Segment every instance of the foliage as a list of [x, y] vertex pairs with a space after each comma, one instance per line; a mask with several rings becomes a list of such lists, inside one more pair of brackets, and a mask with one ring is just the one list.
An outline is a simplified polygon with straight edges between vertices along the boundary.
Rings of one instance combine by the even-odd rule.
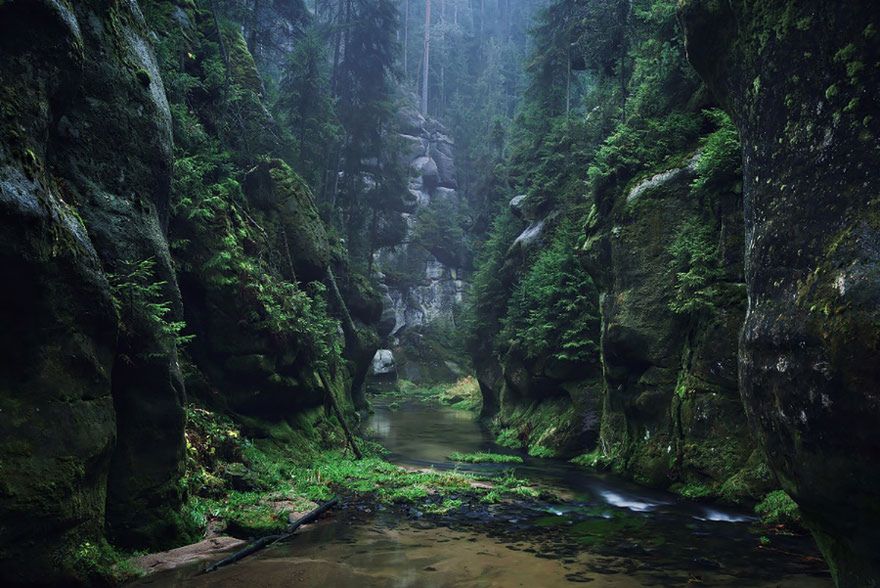
[[542, 458], [552, 458], [557, 455], [557, 451], [548, 447], [540, 445], [531, 445], [528, 449], [528, 453], [530, 456]]
[[764, 523], [769, 525], [788, 524], [799, 525], [801, 522], [801, 515], [798, 506], [787, 493], [782, 490], [776, 490], [767, 494], [755, 507], [755, 511], [761, 518]]
[[719, 294], [717, 283], [723, 276], [720, 264], [715, 232], [712, 227], [701, 221], [689, 218], [680, 225], [673, 240], [669, 246], [669, 252], [672, 258], [669, 265], [670, 270], [675, 276], [672, 299], [669, 303], [669, 307], [674, 313], [693, 317], [710, 312], [717, 307], [716, 300]]
[[86, 540], [79, 544], [68, 557], [68, 563], [83, 583], [89, 585], [120, 585], [143, 575], [142, 571], [128, 562], [130, 556], [119, 551], [102, 539]]
[[496, 443], [501, 446], [511, 448], [523, 448], [523, 443], [520, 437], [520, 433], [515, 428], [510, 427], [501, 429], [496, 435]]
[[515, 237], [524, 225], [507, 208], [496, 216], [486, 242], [478, 253], [475, 272], [472, 281], [472, 294], [467, 311], [468, 330], [470, 339], [468, 345], [473, 349], [481, 348], [494, 339], [495, 335], [500, 328], [500, 321], [506, 311], [510, 294], [509, 273], [505, 265], [507, 252]]
[[589, 275], [581, 266], [576, 257], [576, 244], [574, 226], [564, 222], [557, 230], [555, 238], [548, 248], [543, 249], [512, 293], [507, 314], [502, 320], [502, 328], [499, 338], [502, 349], [512, 344], [521, 348], [526, 358], [535, 359], [551, 356], [561, 360], [574, 362], [595, 361], [598, 348], [598, 319], [596, 315], [597, 292]]
[[569, 461], [572, 463], [584, 467], [596, 469], [604, 469], [609, 465], [607, 456], [600, 450], [596, 449], [594, 451], [576, 456]]
[[210, 521], [227, 523], [229, 531], [241, 536], [250, 536], [275, 532], [286, 525], [286, 514], [292, 510], [303, 511], [339, 493], [370, 496], [384, 503], [425, 503], [427, 512], [440, 514], [459, 507], [464, 497], [495, 502], [507, 496], [536, 497], [541, 493], [508, 472], [498, 477], [480, 477], [455, 471], [407, 470], [381, 459], [382, 450], [373, 444], [360, 443], [366, 458], [359, 460], [336, 448], [310, 452], [308, 457], [298, 448], [267, 440], [257, 442], [242, 435], [241, 428], [226, 416], [195, 406], [188, 406], [187, 411], [187, 473], [184, 484], [191, 491], [186, 516], [203, 527]]
[[303, 33], [294, 47], [282, 75], [279, 95], [274, 108], [285, 131], [289, 134], [288, 141], [292, 149], [290, 158], [295, 164], [295, 168], [309, 184], [319, 190], [323, 187], [325, 169], [329, 156], [337, 146], [341, 132], [338, 122], [330, 86], [330, 74], [326, 43], [321, 29], [314, 25]]
[[507, 464], [520, 464], [524, 462], [520, 456], [485, 452], [467, 453], [453, 452], [448, 456], [448, 460], [465, 463], [484, 463]]
[[624, 188], [623, 183], [643, 170], [652, 170], [663, 165], [669, 157], [681, 152], [697, 138], [702, 120], [697, 114], [673, 112], [663, 117], [646, 119], [620, 125], [607, 137], [598, 151], [587, 172], [588, 180], [594, 194], [600, 202], [604, 201], [610, 188]]
[[713, 489], [701, 483], [691, 482], [684, 485], [678, 489], [678, 493], [683, 497], [694, 500], [705, 498], [713, 494]]
[[449, 199], [435, 199], [430, 206], [424, 207], [417, 213], [418, 221], [413, 232], [412, 240], [429, 251], [441, 261], [452, 267], [461, 267], [465, 263], [468, 251], [468, 238], [465, 232], [466, 207], [457, 205]]
[[478, 410], [482, 402], [482, 398], [478, 382], [473, 376], [465, 376], [451, 384], [418, 385], [408, 380], [402, 379], [397, 380], [393, 389], [382, 392], [383, 397], [395, 399], [388, 408], [396, 409], [400, 407], [400, 400], [417, 400], [425, 402], [437, 402], [443, 405], [459, 410], [474, 412]]
[[730, 118], [725, 112], [718, 109], [705, 111], [705, 115], [716, 125], [717, 129], [704, 140], [701, 153], [696, 166], [697, 176], [691, 186], [696, 193], [702, 195], [715, 193], [723, 186], [740, 177], [742, 164], [741, 147], [738, 131]]
[[479, 384], [475, 377], [469, 375], [459, 379], [450, 386], [446, 386], [441, 393], [440, 398], [441, 403], [449, 406], [454, 409], [474, 412], [478, 411], [482, 403], [482, 396]]
[[171, 302], [164, 298], [167, 285], [167, 281], [157, 281], [155, 277], [155, 259], [149, 258], [137, 262], [125, 261], [119, 273], [108, 273], [112, 299], [123, 329], [133, 331], [134, 322], [140, 315], [153, 327], [168, 344], [180, 346], [192, 340], [195, 336], [182, 334], [187, 324], [183, 321], [169, 320], [169, 315], [173, 316]]

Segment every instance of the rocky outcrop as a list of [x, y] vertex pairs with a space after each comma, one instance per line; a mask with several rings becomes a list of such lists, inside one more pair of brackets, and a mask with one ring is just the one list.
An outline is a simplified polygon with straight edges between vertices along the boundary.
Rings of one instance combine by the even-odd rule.
[[[474, 365], [482, 397], [481, 417], [489, 419], [500, 440], [508, 445], [526, 447], [530, 454], [545, 456], [556, 455], [569, 457], [592, 450], [597, 444], [601, 422], [602, 372], [598, 353], [594, 352], [585, 357], [563, 358], [560, 349], [552, 347], [537, 357], [525, 349], [521, 341], [507, 341], [502, 345], [499, 336], [480, 335], [473, 340]], [[554, 240], [560, 230], [560, 212], [535, 209], [528, 195], [520, 195], [509, 200], [509, 214], [512, 221], [503, 246], [503, 261], [494, 268], [493, 275], [497, 290], [512, 298], [516, 297], [517, 283], [533, 266], [540, 254], [554, 248]], [[597, 306], [597, 294], [591, 283], [589, 288], [579, 294], [582, 298], [573, 304], [582, 314], [578, 319], [583, 320]], [[587, 342], [599, 339], [598, 323], [593, 321], [585, 326], [583, 335]], [[519, 328], [506, 336], [515, 340], [522, 335]], [[572, 260], [575, 253], [573, 244], [565, 254]], [[569, 278], [561, 272], [552, 279], [561, 280]], [[503, 305], [499, 303], [489, 313], [498, 313]]]
[[[600, 451], [620, 471], [647, 485], [665, 487], [676, 484], [689, 494], [709, 493], [734, 500], [746, 497], [759, 498], [770, 481], [746, 429], [746, 421], [738, 390], [736, 342], [744, 311], [745, 296], [742, 272], [741, 197], [736, 175], [728, 177], [716, 187], [710, 203], [692, 189], [701, 152], [687, 154], [684, 165], [654, 173], [627, 190], [597, 194], [597, 200], [611, 199], [608, 213], [591, 217], [584, 259], [599, 288], [605, 388]], [[698, 292], [682, 290], [681, 272], [699, 275], [703, 270], [693, 262], [701, 256], [721, 268], [711, 281], [702, 285], [707, 298]]]
[[880, 452], [880, 406], [878, 365], [880, 289], [878, 276], [878, 194], [880, 190], [880, 119], [875, 90], [880, 83], [880, 12], [874, 2], [717, 2], [691, 0], [680, 3], [690, 61], [734, 118], [743, 139], [746, 254], [747, 312], [740, 345], [740, 382], [750, 420], [784, 489], [796, 499], [830, 564], [840, 587], [877, 586], [880, 578], [880, 509], [878, 456]]
[[463, 203], [457, 190], [453, 143], [443, 126], [408, 107], [402, 110], [397, 124], [403, 162], [412, 172], [402, 212], [385, 223], [393, 235], [381, 240], [386, 244], [374, 254], [374, 269], [379, 275], [385, 308], [385, 332], [381, 333], [394, 348], [401, 377], [413, 380], [453, 379], [456, 375], [444, 362], [452, 357], [435, 336], [438, 330], [454, 331], [467, 288], [466, 275], [470, 262], [462, 228]]
[[[7, 1], [0, 6], [0, 98], [2, 105], [0, 157], [0, 200], [3, 206], [4, 261], [20, 283], [4, 295], [4, 331], [0, 344], [4, 365], [0, 402], [3, 406], [2, 443], [3, 486], [0, 495], [0, 577], [13, 583], [37, 580], [47, 583], [75, 577], [73, 555], [80, 542], [100, 538], [105, 527], [120, 544], [161, 544], [179, 536], [180, 477], [183, 463], [183, 391], [174, 343], [147, 307], [132, 301], [151, 284], [173, 317], [180, 315], [180, 303], [163, 227], [167, 219], [171, 160], [171, 131], [168, 107], [143, 18], [135, 3], [43, 1]], [[51, 566], [31, 567], [34, 558], [54, 562]]]
[[371, 375], [380, 378], [393, 378], [396, 374], [395, 359], [392, 351], [387, 349], [381, 349], [376, 351], [373, 360], [371, 368]]
[[[244, 415], [266, 420], [286, 420], [304, 410], [322, 406], [328, 394], [321, 376], [344, 394], [350, 388], [356, 401], [377, 344], [371, 331], [382, 310], [374, 290], [350, 271], [342, 244], [331, 243], [309, 187], [278, 154], [283, 153], [281, 134], [263, 99], [264, 76], [275, 70], [260, 71], [248, 46], [262, 47], [268, 37], [250, 35], [253, 26], [269, 26], [262, 19], [284, 7], [263, 5], [243, 33], [204, 8], [147, 1], [150, 22], [162, 36], [158, 39], [168, 79], [198, 79], [188, 93], [172, 95], [179, 154], [174, 196], [181, 202], [171, 218], [171, 237], [174, 242], [187, 323], [195, 337], [188, 349], [187, 382], [192, 394], [207, 403]], [[344, 348], [344, 361], [330, 361], [335, 345]], [[222, 67], [224, 76], [217, 77], [214, 67]], [[342, 334], [331, 317], [339, 320]]]

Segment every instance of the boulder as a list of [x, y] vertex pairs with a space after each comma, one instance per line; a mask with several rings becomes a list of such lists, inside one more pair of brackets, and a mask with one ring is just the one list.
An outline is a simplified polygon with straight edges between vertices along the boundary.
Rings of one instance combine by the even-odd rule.
[[393, 378], [396, 374], [396, 366], [393, 351], [388, 349], [378, 349], [375, 354], [372, 361], [371, 375], [382, 378]]

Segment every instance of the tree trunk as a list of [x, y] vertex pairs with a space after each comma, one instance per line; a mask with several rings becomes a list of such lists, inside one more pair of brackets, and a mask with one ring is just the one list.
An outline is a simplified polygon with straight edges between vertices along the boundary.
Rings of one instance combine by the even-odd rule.
[[256, 57], [258, 38], [259, 16], [260, 16], [262, 4], [262, 0], [254, 0], [253, 9], [251, 16], [250, 30], [248, 36], [247, 43], [249, 52]]
[[423, 65], [422, 80], [421, 113], [427, 117], [428, 111], [428, 93], [429, 77], [430, 55], [430, 34], [431, 12], [431, 0], [426, 0], [424, 35]]
[[333, 61], [331, 75], [331, 90], [334, 97], [338, 97], [338, 69], [340, 61], [340, 57], [342, 41], [342, 12], [343, 0], [338, 0], [335, 18], [335, 33]]
[[408, 69], [408, 35], [409, 13], [409, 6], [410, 0], [404, 0], [404, 30], [403, 53], [403, 68], [404, 82], [406, 80]]
[[205, 569], [203, 573], [208, 573], [230, 564], [234, 563], [258, 551], [267, 546], [290, 538], [298, 528], [305, 524], [308, 524], [316, 520], [322, 514], [334, 506], [338, 503], [338, 499], [335, 497], [316, 508], [289, 526], [286, 532], [282, 534], [267, 536], [260, 539], [250, 544], [243, 549], [211, 565]]

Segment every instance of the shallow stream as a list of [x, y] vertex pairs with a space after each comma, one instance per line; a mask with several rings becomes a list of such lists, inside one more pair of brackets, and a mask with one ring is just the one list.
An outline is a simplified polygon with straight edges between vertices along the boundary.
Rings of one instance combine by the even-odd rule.
[[[746, 511], [686, 501], [674, 495], [642, 488], [610, 475], [593, 473], [563, 461], [531, 458], [521, 454], [525, 461], [514, 468], [516, 475], [552, 487], [567, 500], [564, 505], [531, 501], [524, 504], [483, 506], [439, 517], [426, 516], [413, 507], [406, 513], [352, 504], [325, 521], [302, 530], [294, 541], [270, 548], [235, 565], [200, 577], [198, 565], [145, 578], [137, 584], [159, 586], [246, 586], [250, 588], [282, 586], [394, 587], [499, 586], [553, 587], [585, 583], [598, 587], [663, 586], [698, 586], [830, 588], [833, 584], [825, 566], [809, 537], [774, 534], [764, 545], [752, 514]], [[375, 412], [364, 425], [364, 434], [389, 448], [391, 461], [408, 466], [500, 473], [512, 467], [492, 464], [457, 466], [446, 458], [452, 452], [487, 451], [517, 453], [494, 445], [491, 437], [469, 413], [414, 401], [392, 410], [382, 398], [374, 398]]]

